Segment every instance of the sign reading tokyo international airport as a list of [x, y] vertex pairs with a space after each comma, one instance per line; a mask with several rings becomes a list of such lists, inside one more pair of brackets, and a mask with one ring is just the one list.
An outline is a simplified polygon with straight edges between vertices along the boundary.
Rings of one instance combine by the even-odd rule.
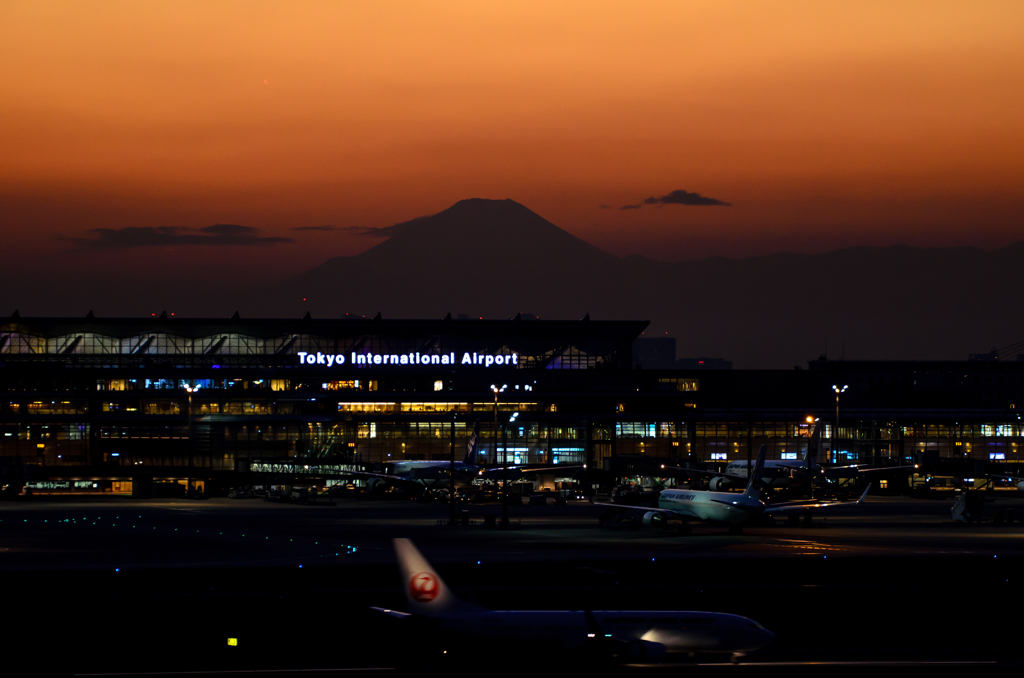
[[[357, 353], [352, 352], [348, 363], [356, 367], [382, 365], [414, 366], [419, 365], [467, 365], [480, 367], [503, 366], [518, 366], [518, 354], [514, 353], [507, 355], [491, 355], [465, 352], [457, 363], [455, 353], [437, 354], [414, 353], [398, 354]], [[301, 352], [297, 352], [300, 364], [334, 366], [346, 364], [345, 354], [325, 354], [321, 352]]]

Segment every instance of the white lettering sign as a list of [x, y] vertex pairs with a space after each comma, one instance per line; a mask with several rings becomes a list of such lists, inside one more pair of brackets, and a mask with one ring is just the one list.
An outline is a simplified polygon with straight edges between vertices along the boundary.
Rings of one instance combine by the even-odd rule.
[[[403, 354], [379, 354], [370, 352], [362, 353], [351, 352], [349, 364], [358, 367], [367, 367], [379, 365], [397, 366], [444, 365], [469, 365], [479, 367], [504, 366], [518, 366], [518, 354], [514, 353], [507, 355], [494, 355], [465, 352], [458, 363], [454, 352], [442, 354], [430, 354], [414, 352]], [[342, 354], [325, 354], [321, 352], [301, 352], [297, 353], [300, 365], [310, 365], [339, 366], [346, 363], [346, 357]]]

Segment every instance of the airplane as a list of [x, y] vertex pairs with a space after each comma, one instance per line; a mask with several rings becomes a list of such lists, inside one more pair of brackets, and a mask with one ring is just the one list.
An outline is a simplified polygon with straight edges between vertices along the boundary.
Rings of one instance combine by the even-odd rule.
[[[822, 425], [818, 423], [809, 439], [807, 449], [802, 460], [765, 460], [762, 482], [768, 490], [791, 489], [808, 485], [812, 478], [824, 477], [830, 479], [855, 477], [862, 473], [866, 473], [911, 468], [917, 468], [917, 464], [888, 467], [864, 468], [860, 465], [838, 466], [823, 467], [816, 462], [819, 454]], [[681, 467], [662, 467], [674, 470], [686, 471], [688, 474], [713, 476], [707, 486], [712, 491], [724, 491], [732, 488], [745, 486], [749, 478], [750, 460], [737, 460], [729, 463], [724, 472], [695, 470]]]
[[597, 505], [643, 512], [642, 521], [644, 525], [665, 524], [671, 517], [683, 520], [682, 532], [688, 531], [688, 522], [694, 520], [727, 525], [731, 534], [741, 534], [743, 526], [763, 515], [773, 515], [797, 511], [806, 513], [813, 509], [820, 509], [859, 504], [865, 499], [871, 487], [870, 483], [857, 501], [801, 501], [767, 504], [760, 499], [767, 446], [762, 444], [743, 493], [672, 489], [663, 490], [659, 495], [657, 508], [594, 502]]
[[[354, 471], [346, 471], [344, 475], [366, 479], [368, 486], [371, 490], [378, 484], [384, 483], [403, 487], [417, 493], [442, 494], [450, 491], [452, 485], [450, 477], [452, 470], [452, 461], [436, 460], [399, 460], [388, 463], [389, 472]], [[473, 462], [477, 452], [477, 444], [479, 433], [479, 421], [477, 421], [467, 443], [467, 450], [463, 461], [455, 461], [454, 468], [456, 479], [461, 478], [465, 485], [471, 484], [472, 480], [481, 478], [494, 479], [508, 478], [510, 481], [520, 477], [525, 473], [532, 473], [579, 468], [586, 466], [561, 465], [549, 468], [530, 468], [523, 466], [485, 467]]]
[[532, 644], [553, 646], [566, 651], [590, 651], [624, 658], [649, 659], [668, 653], [728, 653], [734, 661], [770, 643], [776, 636], [754, 620], [733, 614], [698, 611], [495, 611], [458, 599], [409, 539], [393, 539], [400, 572], [402, 589], [408, 605], [408, 612], [375, 607], [371, 610], [405, 621], [425, 620], [441, 632], [440, 636], [461, 639], [501, 639]]

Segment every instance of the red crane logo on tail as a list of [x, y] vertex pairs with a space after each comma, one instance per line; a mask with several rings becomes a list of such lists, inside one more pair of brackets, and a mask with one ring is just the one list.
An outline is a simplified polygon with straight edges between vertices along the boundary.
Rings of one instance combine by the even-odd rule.
[[409, 592], [411, 597], [418, 602], [429, 602], [435, 599], [438, 593], [438, 583], [437, 579], [432, 573], [425, 572], [413, 574], [409, 581]]

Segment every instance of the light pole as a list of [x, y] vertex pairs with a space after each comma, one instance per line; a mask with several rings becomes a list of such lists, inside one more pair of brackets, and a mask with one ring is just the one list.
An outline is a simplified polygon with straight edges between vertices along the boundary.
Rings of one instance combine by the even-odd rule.
[[[501, 524], [502, 528], [508, 528], [509, 524], [508, 515], [508, 475], [507, 442], [507, 424], [502, 424], [502, 443], [503, 447], [502, 458], [502, 517]], [[509, 424], [515, 421], [519, 413], [515, 412], [508, 421]]]
[[495, 454], [494, 459], [495, 463], [498, 463], [497, 450], [498, 423], [498, 402], [499, 394], [503, 392], [507, 388], [507, 384], [502, 385], [499, 389], [496, 385], [492, 384], [489, 386], [494, 395], [494, 419], [495, 441]]
[[192, 394], [199, 390], [200, 386], [192, 386], [186, 385], [185, 388], [188, 393], [188, 471], [186, 490], [186, 497], [191, 490], [193, 463], [193, 447], [192, 414]]
[[840, 388], [836, 385], [832, 385], [833, 390], [836, 394], [836, 405], [835, 428], [832, 444], [832, 453], [833, 463], [838, 463], [838, 450], [839, 418], [839, 400], [840, 394], [844, 393], [848, 388], [848, 385], [845, 385]]
[[[490, 387], [494, 395], [495, 444], [495, 463], [497, 463], [498, 425], [498, 399], [500, 394], [507, 388], [507, 384], [503, 384], [499, 389], [494, 383]], [[502, 483], [502, 514], [501, 527], [508, 527], [507, 499], [507, 464], [503, 464]], [[503, 458], [507, 458], [507, 443], [504, 443], [503, 452]], [[502, 427], [503, 434], [505, 429]]]

